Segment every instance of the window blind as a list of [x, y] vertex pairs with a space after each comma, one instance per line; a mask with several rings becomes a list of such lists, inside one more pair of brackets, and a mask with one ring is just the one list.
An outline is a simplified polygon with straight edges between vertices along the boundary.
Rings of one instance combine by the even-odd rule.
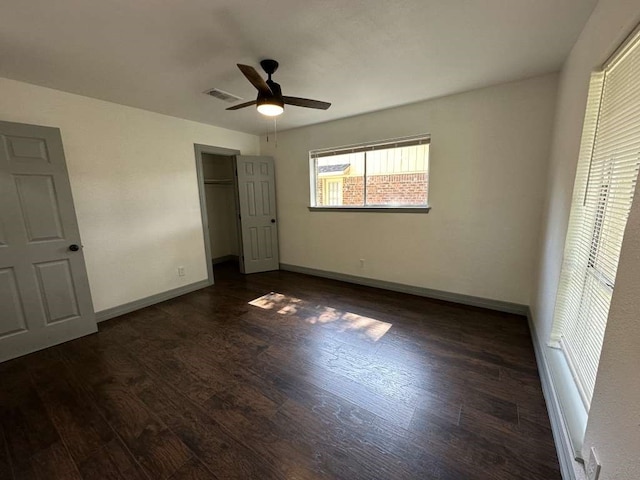
[[567, 235], [550, 344], [563, 350], [586, 408], [589, 409], [594, 387], [624, 233], [635, 190], [640, 163], [640, 36], [636, 35], [602, 72], [595, 72], [591, 78]]
[[337, 155], [341, 155], [380, 150], [413, 146], [426, 144], [430, 143], [430, 135], [422, 135], [417, 137], [407, 137], [363, 144], [326, 149], [319, 149], [310, 151], [311, 158], [319, 158]]

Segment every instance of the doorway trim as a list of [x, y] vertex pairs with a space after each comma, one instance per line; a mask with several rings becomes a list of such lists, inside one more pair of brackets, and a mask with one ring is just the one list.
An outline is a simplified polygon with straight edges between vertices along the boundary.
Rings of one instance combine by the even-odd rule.
[[238, 150], [200, 144], [194, 144], [197, 177], [201, 215], [203, 230], [203, 236], [205, 247], [205, 252], [207, 267], [207, 281], [209, 286], [214, 284], [213, 268], [211, 260], [211, 252], [207, 209], [206, 204], [206, 200], [202, 154], [210, 154], [230, 157], [234, 157], [242, 153]]

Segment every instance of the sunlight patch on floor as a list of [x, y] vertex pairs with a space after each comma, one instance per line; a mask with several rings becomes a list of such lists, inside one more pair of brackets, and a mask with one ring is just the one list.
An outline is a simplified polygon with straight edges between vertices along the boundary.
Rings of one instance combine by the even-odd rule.
[[278, 293], [272, 292], [247, 303], [253, 306], [268, 310], [274, 310], [283, 315], [298, 315], [302, 321], [311, 324], [316, 324], [328, 327], [341, 332], [354, 332], [359, 333], [371, 340], [376, 341], [383, 337], [393, 324], [356, 314], [339, 310], [331, 307], [314, 304], [303, 300]]

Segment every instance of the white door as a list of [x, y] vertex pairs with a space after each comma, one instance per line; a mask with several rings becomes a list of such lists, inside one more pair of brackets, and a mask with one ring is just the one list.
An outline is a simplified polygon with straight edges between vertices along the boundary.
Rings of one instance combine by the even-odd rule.
[[97, 331], [80, 239], [59, 129], [4, 122], [0, 122], [0, 362]]
[[236, 156], [239, 208], [242, 252], [241, 263], [243, 273], [254, 273], [279, 269], [279, 261], [276, 208], [274, 163], [273, 158], [262, 156]]

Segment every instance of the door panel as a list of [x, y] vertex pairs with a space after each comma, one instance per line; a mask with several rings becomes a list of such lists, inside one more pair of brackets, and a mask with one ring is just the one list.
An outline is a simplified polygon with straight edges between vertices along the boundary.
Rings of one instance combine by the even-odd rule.
[[263, 210], [263, 215], [271, 215], [271, 209], [270, 211], [271, 201], [271, 195], [269, 182], [265, 181], [261, 181], [261, 185], [262, 201], [261, 205]]
[[238, 192], [243, 253], [244, 259], [242, 263], [244, 273], [252, 273], [279, 269], [278, 243], [277, 228], [274, 163], [272, 157], [236, 156], [238, 179]]
[[262, 228], [264, 247], [264, 252], [265, 258], [269, 259], [273, 258], [272, 230], [270, 226], [267, 226]]
[[7, 154], [9, 159], [14, 162], [49, 163], [49, 158], [45, 139], [40, 138], [18, 137], [7, 135], [5, 139], [7, 146]]
[[72, 251], [68, 248], [72, 244], [81, 244], [60, 135], [58, 129], [0, 122], [0, 362], [97, 331], [82, 250]]
[[256, 205], [255, 184], [252, 182], [246, 184], [245, 189], [246, 187], [246, 204], [248, 208], [246, 213], [248, 216], [255, 217], [257, 212], [256, 211]]
[[38, 282], [41, 298], [41, 302], [44, 306], [45, 310], [47, 324], [73, 319], [78, 317], [79, 311], [75, 287], [69, 262], [67, 259], [57, 261], [42, 263], [34, 265]]
[[49, 175], [14, 175], [15, 182], [27, 236], [29, 242], [63, 239], [64, 235], [60, 218], [58, 202], [55, 190], [53, 177]]
[[25, 317], [21, 301], [13, 268], [0, 269], [0, 305], [3, 305], [3, 314], [0, 318], [0, 338], [26, 329]]

